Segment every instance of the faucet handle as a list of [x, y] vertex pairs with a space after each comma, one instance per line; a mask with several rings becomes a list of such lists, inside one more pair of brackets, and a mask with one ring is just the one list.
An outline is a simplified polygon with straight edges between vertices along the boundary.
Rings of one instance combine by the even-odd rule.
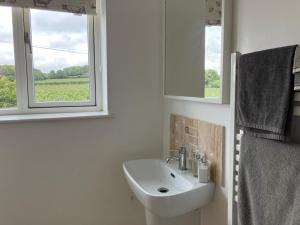
[[178, 156], [174, 156], [172, 157], [167, 157], [165, 161], [166, 161], [167, 164], [171, 161], [175, 160], [178, 161], [180, 160], [180, 157]]
[[186, 146], [185, 148], [184, 146], [180, 148], [179, 151], [179, 155], [183, 155], [182, 154], [186, 155], [187, 153], [187, 151]]

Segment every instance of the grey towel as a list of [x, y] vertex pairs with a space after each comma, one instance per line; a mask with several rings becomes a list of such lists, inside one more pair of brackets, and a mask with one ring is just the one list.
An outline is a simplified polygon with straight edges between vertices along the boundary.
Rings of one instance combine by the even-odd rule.
[[295, 51], [294, 61], [293, 66], [293, 73], [295, 74], [300, 72], [300, 46], [297, 46], [296, 50]]
[[289, 121], [292, 110], [294, 84], [293, 69], [295, 50], [297, 46], [291, 46], [273, 49], [247, 54], [241, 56], [238, 66], [237, 89], [237, 124], [247, 133], [254, 136], [278, 140], [285, 140], [288, 135]]
[[296, 91], [300, 91], [300, 47], [299, 45], [296, 49], [294, 58], [293, 71], [294, 76], [295, 74], [294, 85], [294, 90]]
[[300, 225], [300, 145], [259, 138], [252, 137], [245, 134], [242, 138], [239, 168], [238, 211], [238, 225]]
[[300, 72], [295, 74], [294, 85], [294, 90], [296, 91], [300, 91]]

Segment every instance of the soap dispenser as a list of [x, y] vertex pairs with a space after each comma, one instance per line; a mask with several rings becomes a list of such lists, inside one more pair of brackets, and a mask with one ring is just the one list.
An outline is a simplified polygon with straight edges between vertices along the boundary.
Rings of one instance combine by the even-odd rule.
[[208, 183], [209, 181], [209, 175], [210, 177], [209, 172], [210, 174], [209, 164], [207, 160], [206, 154], [204, 154], [199, 161], [198, 170], [198, 179], [199, 183]]
[[192, 167], [193, 176], [196, 177], [198, 177], [198, 165], [201, 158], [200, 153], [196, 151], [197, 152], [193, 152]]

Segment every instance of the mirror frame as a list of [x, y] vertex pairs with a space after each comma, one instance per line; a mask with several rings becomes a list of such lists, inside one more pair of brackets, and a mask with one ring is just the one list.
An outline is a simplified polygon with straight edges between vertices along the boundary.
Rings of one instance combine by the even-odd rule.
[[168, 0], [163, 0], [163, 89], [164, 97], [167, 99], [181, 100], [199, 102], [218, 104], [230, 104], [230, 88], [231, 60], [232, 40], [231, 42], [232, 34], [232, 0], [222, 0], [222, 31], [221, 38], [222, 36], [221, 45], [221, 63], [220, 86], [220, 98], [206, 98], [183, 96], [179, 96], [167, 95], [165, 86], [166, 80], [166, 1]]

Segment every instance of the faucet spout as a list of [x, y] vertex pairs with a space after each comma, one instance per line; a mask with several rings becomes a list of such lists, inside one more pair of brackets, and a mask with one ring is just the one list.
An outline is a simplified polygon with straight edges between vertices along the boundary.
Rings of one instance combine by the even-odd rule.
[[179, 152], [178, 156], [170, 157], [169, 156], [166, 160], [167, 165], [170, 161], [175, 160], [179, 162], [179, 170], [183, 171], [186, 170], [187, 170], [186, 164], [187, 158], [187, 152], [185, 147], [181, 147], [179, 151]]
[[170, 157], [166, 158], [166, 162], [167, 164], [171, 162], [169, 161], [177, 160], [175, 161], [179, 161], [179, 156], [173, 156], [175, 157]]

